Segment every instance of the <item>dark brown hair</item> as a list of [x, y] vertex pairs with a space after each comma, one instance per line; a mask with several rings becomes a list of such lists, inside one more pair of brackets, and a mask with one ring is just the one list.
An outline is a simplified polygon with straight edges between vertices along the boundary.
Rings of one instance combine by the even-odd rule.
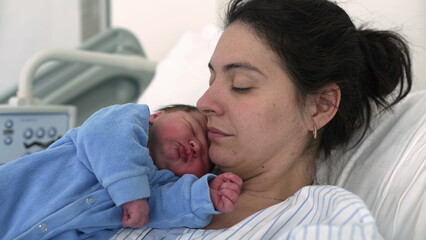
[[339, 86], [341, 93], [341, 101], [335, 117], [325, 126], [321, 129], [317, 144], [319, 150], [327, 156], [336, 146], [347, 143], [357, 129], [362, 129], [361, 139], [370, 125], [373, 104], [382, 109], [388, 109], [405, 97], [409, 92], [412, 86], [411, 65], [409, 50], [405, 39], [395, 32], [361, 28], [357, 29], [346, 12], [334, 3], [326, 0], [231, 0], [225, 20], [225, 28], [236, 21], [246, 24], [274, 51], [281, 61], [282, 67], [290, 76], [298, 91], [299, 98], [303, 100], [329, 84], [334, 83]]

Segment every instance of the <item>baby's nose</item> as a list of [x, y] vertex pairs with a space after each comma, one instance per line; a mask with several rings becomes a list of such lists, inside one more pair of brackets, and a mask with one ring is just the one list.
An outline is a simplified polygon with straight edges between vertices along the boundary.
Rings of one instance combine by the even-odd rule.
[[188, 143], [190, 143], [191, 152], [193, 156], [194, 157], [198, 157], [200, 149], [200, 146], [196, 141], [192, 140]]

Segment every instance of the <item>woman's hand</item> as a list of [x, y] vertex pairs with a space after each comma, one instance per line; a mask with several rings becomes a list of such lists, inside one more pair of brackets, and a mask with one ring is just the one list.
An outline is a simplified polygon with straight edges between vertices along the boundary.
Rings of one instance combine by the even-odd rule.
[[240, 191], [242, 184], [242, 179], [238, 176], [230, 172], [226, 172], [218, 176], [209, 183], [210, 189], [210, 193], [213, 204], [216, 210], [226, 213], [232, 212], [237, 201], [239, 197]]
[[123, 211], [122, 224], [125, 227], [138, 228], [144, 226], [148, 224], [149, 216], [149, 207], [148, 203], [146, 199], [139, 199], [123, 204], [122, 207]]

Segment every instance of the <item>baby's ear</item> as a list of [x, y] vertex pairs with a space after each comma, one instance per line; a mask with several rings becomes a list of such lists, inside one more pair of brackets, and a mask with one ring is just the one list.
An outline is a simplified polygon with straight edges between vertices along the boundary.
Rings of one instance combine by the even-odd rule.
[[150, 125], [152, 125], [158, 117], [164, 113], [164, 111], [161, 111], [150, 115], [149, 122]]

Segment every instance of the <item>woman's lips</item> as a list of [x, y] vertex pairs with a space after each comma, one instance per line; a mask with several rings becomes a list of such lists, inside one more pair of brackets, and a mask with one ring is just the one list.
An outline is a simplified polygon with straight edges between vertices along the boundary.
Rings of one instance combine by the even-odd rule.
[[209, 139], [211, 140], [227, 137], [231, 135], [225, 133], [221, 131], [216, 128], [212, 127], [208, 127], [208, 134], [207, 134]]

